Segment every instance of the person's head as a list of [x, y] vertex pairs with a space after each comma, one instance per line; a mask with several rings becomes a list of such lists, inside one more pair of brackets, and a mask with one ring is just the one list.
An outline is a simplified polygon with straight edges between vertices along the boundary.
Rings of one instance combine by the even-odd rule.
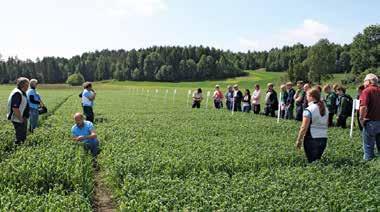
[[255, 85], [255, 90], [260, 90], [260, 85], [258, 84]]
[[202, 93], [202, 89], [200, 88], [198, 88], [197, 91], [197, 93]]
[[287, 82], [286, 85], [286, 89], [289, 90], [290, 90], [293, 86], [292, 82]]
[[229, 84], [227, 88], [228, 90], [229, 91], [231, 92], [233, 89], [234, 88], [230, 85]]
[[337, 91], [340, 86], [338, 84], [334, 84], [333, 87], [334, 92], [337, 93]]
[[342, 86], [338, 86], [337, 89], [337, 93], [338, 95], [342, 95], [346, 93], [346, 88]]
[[24, 92], [26, 92], [28, 90], [29, 86], [29, 81], [28, 79], [24, 77], [21, 77], [16, 80], [16, 84], [17, 88]]
[[364, 85], [360, 85], [357, 90], [358, 91], [358, 95], [361, 95], [362, 91], [366, 88], [365, 87]]
[[286, 92], [287, 88], [286, 85], [281, 85], [280, 88], [282, 92]]
[[371, 73], [371, 74], [366, 75], [366, 76], [364, 80], [364, 86], [367, 87], [370, 85], [373, 85], [377, 86], [378, 82], [378, 77], [376, 75]]
[[326, 85], [323, 87], [323, 91], [328, 94], [329, 93], [332, 91], [331, 85]]
[[245, 89], [245, 95], [250, 95], [250, 90], [249, 89]]
[[83, 84], [83, 88], [88, 90], [91, 89], [92, 89], [92, 83], [90, 82], [86, 82]]
[[38, 80], [36, 79], [31, 79], [30, 82], [30, 87], [34, 89], [36, 89], [38, 84]]
[[311, 89], [311, 85], [308, 83], [306, 83], [303, 87], [304, 91], [306, 92]]
[[322, 86], [320, 85], [316, 85], [315, 88], [319, 90], [320, 94], [322, 91]]
[[220, 90], [220, 86], [218, 85], [216, 85], [215, 88], [215, 90], [219, 91]]
[[326, 108], [325, 105], [321, 99], [321, 95], [320, 91], [316, 88], [312, 88], [307, 91], [307, 95], [306, 95], [308, 102], [313, 102], [317, 104], [319, 108], [320, 114], [322, 116], [324, 116], [326, 112]]
[[297, 87], [300, 89], [302, 89], [304, 85], [304, 82], [302, 81], [298, 81], [297, 83]]
[[83, 126], [84, 120], [84, 116], [83, 114], [78, 112], [79, 113], [75, 113], [74, 116], [74, 120], [77, 126]]
[[268, 90], [273, 90], [274, 84], [272, 83], [268, 83], [267, 86]]
[[235, 91], [236, 89], [236, 91], [240, 89], [239, 88], [237, 84], [236, 83], [233, 87]]

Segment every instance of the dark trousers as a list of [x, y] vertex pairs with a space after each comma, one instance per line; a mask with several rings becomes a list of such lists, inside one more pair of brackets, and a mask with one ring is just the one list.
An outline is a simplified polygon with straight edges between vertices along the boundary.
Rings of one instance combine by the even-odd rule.
[[285, 119], [289, 119], [289, 120], [294, 118], [293, 112], [294, 108], [294, 105], [288, 105], [290, 106], [286, 106], [285, 113]]
[[265, 109], [264, 110], [265, 115], [267, 116], [271, 115], [269, 116], [274, 117], [276, 116], [275, 113], [275, 107], [274, 109], [272, 105], [266, 105]]
[[360, 121], [360, 114], [358, 110], [357, 115], [357, 120], [358, 126], [360, 131], [363, 131], [363, 127]]
[[95, 157], [99, 154], [99, 142], [97, 141], [95, 142], [88, 142], [84, 143], [84, 147], [85, 151], [91, 153], [92, 156]]
[[333, 127], [333, 121], [334, 113], [329, 113], [328, 118], [328, 125], [329, 127]]
[[249, 113], [251, 109], [251, 108], [250, 104], [249, 106], [243, 106], [243, 112], [245, 112]]
[[254, 104], [253, 106], [253, 110], [254, 114], [259, 114], [261, 109], [259, 104]]
[[86, 117], [86, 120], [91, 122], [94, 123], [94, 117], [93, 108], [89, 106], [83, 106], [83, 112]]
[[216, 109], [220, 109], [224, 106], [223, 105], [222, 101], [216, 100], [214, 100], [214, 106]]
[[296, 105], [296, 118], [294, 118], [298, 121], [302, 121], [303, 119], [303, 111], [304, 109], [302, 105], [298, 105], [297, 107]]
[[310, 163], [317, 160], [320, 160], [323, 154], [327, 144], [327, 138], [314, 138], [308, 137], [310, 138], [305, 138], [304, 143], [304, 149], [308, 162]]
[[337, 121], [337, 125], [338, 127], [342, 127], [343, 129], [347, 128], [347, 122], [346, 124], [347, 116], [341, 115], [339, 115]]
[[232, 102], [230, 101], [226, 101], [226, 106], [228, 110], [232, 110]]
[[200, 108], [200, 101], [193, 101], [192, 108]]
[[242, 110], [241, 106], [241, 102], [235, 102], [234, 105], [234, 111], [241, 112]]
[[28, 123], [26, 119], [24, 119], [24, 123], [12, 122], [15, 130], [15, 144], [23, 144], [21, 143], [25, 142], [27, 135], [27, 129]]

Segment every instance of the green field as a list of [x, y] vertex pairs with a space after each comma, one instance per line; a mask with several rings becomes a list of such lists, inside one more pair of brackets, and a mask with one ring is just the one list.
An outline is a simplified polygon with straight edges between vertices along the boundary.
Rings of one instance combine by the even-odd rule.
[[[207, 110], [204, 102], [201, 110], [192, 110], [187, 103], [187, 90], [201, 87], [211, 91], [215, 84], [225, 85], [238, 83], [243, 88], [259, 83], [263, 86], [269, 82], [280, 83], [281, 73], [250, 72], [247, 77], [218, 81], [171, 83], [127, 82], [110, 82], [96, 83], [94, 87], [98, 94], [95, 107], [96, 126], [102, 151], [98, 159], [101, 171], [97, 174], [111, 193], [116, 209], [128, 211], [217, 211], [296, 210], [380, 210], [380, 178], [380, 162], [376, 160], [367, 163], [363, 163], [359, 130], [354, 130], [354, 139], [350, 141], [347, 130], [331, 129], [326, 153], [321, 161], [311, 165], [307, 164], [304, 154], [294, 148], [299, 124], [293, 121], [282, 121], [278, 125], [275, 119], [251, 114], [236, 113], [232, 115], [226, 111], [212, 110], [210, 99]], [[1, 119], [0, 170], [0, 206], [2, 211], [91, 211], [96, 200], [93, 195], [97, 184], [90, 157], [84, 153], [81, 146], [70, 141], [70, 130], [73, 123], [72, 114], [80, 110], [79, 88], [48, 88], [39, 89], [51, 111], [41, 119], [41, 126], [24, 145], [16, 147], [12, 144], [13, 134], [12, 127], [5, 119]], [[0, 86], [1, 117], [5, 117], [4, 106], [12, 86]], [[173, 89], [177, 89], [177, 95], [173, 99]]]

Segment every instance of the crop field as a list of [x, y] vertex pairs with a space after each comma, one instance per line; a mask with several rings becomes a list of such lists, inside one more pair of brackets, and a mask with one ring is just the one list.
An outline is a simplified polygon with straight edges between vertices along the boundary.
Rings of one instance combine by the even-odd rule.
[[[98, 158], [100, 169], [98, 174], [110, 192], [117, 210], [134, 211], [246, 211], [269, 210], [380, 210], [380, 164], [378, 160], [363, 163], [359, 130], [354, 130], [354, 139], [350, 141], [347, 130], [333, 128], [329, 132], [328, 147], [322, 160], [313, 164], [307, 164], [304, 153], [295, 149], [294, 145], [300, 123], [282, 120], [279, 124], [274, 119], [252, 114], [236, 113], [232, 115], [225, 110], [217, 111], [212, 108], [212, 101], [202, 103], [202, 109], [192, 110], [187, 100], [188, 89], [203, 86], [209, 91], [215, 83], [224, 85], [243, 82], [256, 79], [260, 75], [251, 75], [245, 78], [221, 82], [180, 83], [176, 84], [138, 82], [132, 83], [110, 82], [94, 84], [98, 96], [95, 105], [95, 125], [101, 145], [101, 152]], [[51, 112], [41, 118], [41, 126], [22, 146], [13, 146], [13, 128], [4, 118], [5, 114], [3, 105], [12, 87], [3, 85], [0, 89], [1, 110], [0, 177], [0, 211], [94, 211], [95, 172], [91, 159], [78, 144], [71, 142], [70, 129], [73, 124], [72, 115], [80, 110], [79, 88], [65, 89], [43, 89], [39, 90]], [[274, 75], [263, 75], [260, 84], [277, 79]], [[178, 91], [174, 97], [174, 87]]]

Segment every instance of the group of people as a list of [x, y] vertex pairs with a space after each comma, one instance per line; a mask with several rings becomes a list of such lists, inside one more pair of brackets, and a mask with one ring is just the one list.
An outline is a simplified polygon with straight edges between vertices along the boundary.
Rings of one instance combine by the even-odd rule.
[[[7, 107], [7, 119], [12, 123], [15, 130], [15, 139], [14, 143], [17, 145], [24, 143], [27, 137], [28, 131], [28, 127], [31, 134], [38, 126], [39, 115], [47, 111], [41, 96], [37, 91], [38, 80], [34, 79], [30, 80], [24, 77], [21, 77], [16, 80], [16, 86], [9, 95]], [[80, 97], [82, 101], [83, 114], [78, 112], [74, 116], [75, 125], [72, 127], [71, 131], [74, 141], [83, 143], [86, 150], [91, 152], [94, 157], [99, 153], [99, 144], [93, 123], [94, 119], [93, 107], [96, 93], [92, 88], [92, 83], [86, 82], [83, 86], [84, 90], [81, 92]]]
[[[275, 117], [277, 113], [282, 119], [293, 119], [302, 122], [296, 145], [298, 149], [303, 145], [308, 161], [312, 162], [321, 158], [327, 143], [327, 129], [334, 126], [347, 128], [347, 120], [351, 115], [353, 108], [353, 99], [350, 95], [346, 94], [346, 88], [340, 85], [326, 85], [323, 87], [319, 85], [313, 87], [310, 83], [306, 83], [299, 81], [296, 85], [296, 89], [293, 88], [293, 84], [290, 82], [280, 86], [281, 90], [280, 98], [275, 90], [273, 83], [269, 83], [264, 97], [264, 108], [263, 115]], [[364, 81], [364, 84], [359, 87], [357, 99], [360, 100], [360, 110], [357, 110], [357, 119], [359, 127], [362, 131], [364, 158], [366, 160], [370, 160], [374, 158], [374, 145], [376, 144], [380, 152], [380, 89], [378, 83], [378, 77], [373, 74], [368, 74]], [[261, 106], [261, 94], [260, 85], [255, 85], [252, 95], [249, 89], [245, 89], [244, 94], [237, 85], [227, 87], [227, 92], [223, 95], [219, 85], [216, 85], [213, 96], [215, 109], [222, 109], [224, 102], [227, 109], [231, 111], [246, 112], [252, 111], [256, 114], [260, 114]], [[198, 88], [193, 94], [193, 108], [199, 108], [203, 99], [202, 93], [202, 89]], [[336, 116], [336, 124], [334, 124], [334, 116]]]

